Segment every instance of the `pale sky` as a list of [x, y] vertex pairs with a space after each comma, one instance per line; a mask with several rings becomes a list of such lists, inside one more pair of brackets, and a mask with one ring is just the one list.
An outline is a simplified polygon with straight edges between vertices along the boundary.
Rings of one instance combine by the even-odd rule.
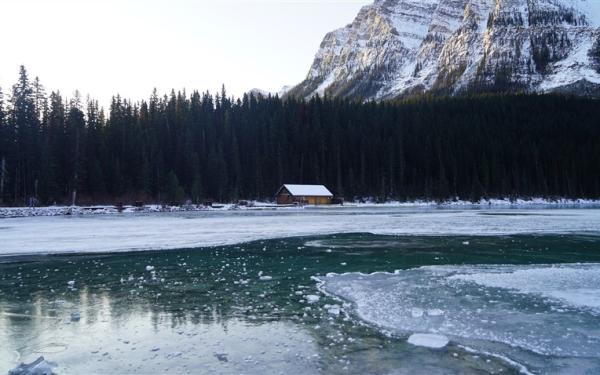
[[173, 88], [216, 92], [224, 83], [229, 93], [238, 96], [254, 87], [275, 92], [285, 85], [298, 83], [305, 77], [325, 33], [350, 23], [361, 7], [373, 0], [0, 0], [0, 22], [4, 31], [1, 39], [0, 68], [0, 86], [6, 95], [18, 77], [18, 66], [24, 63], [31, 77], [39, 76], [47, 91], [58, 90], [65, 96], [71, 96], [77, 88], [84, 95], [89, 94], [105, 105], [114, 93], [136, 100], [148, 97], [155, 86], [162, 94]]

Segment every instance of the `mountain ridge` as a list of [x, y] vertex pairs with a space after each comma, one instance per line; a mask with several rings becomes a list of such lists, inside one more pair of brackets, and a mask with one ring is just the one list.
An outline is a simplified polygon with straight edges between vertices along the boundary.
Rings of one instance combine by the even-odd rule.
[[289, 91], [288, 95], [299, 97], [310, 97], [317, 94], [353, 98], [381, 100], [417, 93], [457, 94], [476, 91], [529, 92], [561, 92], [600, 97], [600, 1], [586, 0], [376, 0], [373, 4], [363, 7], [351, 24], [326, 34], [305, 80]]

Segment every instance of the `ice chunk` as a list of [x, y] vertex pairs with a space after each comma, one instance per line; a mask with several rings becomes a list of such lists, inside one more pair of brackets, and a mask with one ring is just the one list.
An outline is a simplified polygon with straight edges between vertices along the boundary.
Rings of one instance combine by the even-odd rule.
[[339, 316], [341, 312], [341, 310], [339, 306], [337, 305], [330, 305], [327, 310], [330, 315]]
[[414, 308], [411, 309], [411, 316], [414, 318], [418, 318], [422, 317], [424, 313], [423, 309], [414, 307], [416, 308]]
[[449, 340], [446, 336], [435, 334], [431, 334], [417, 333], [411, 335], [408, 339], [408, 343], [412, 344], [412, 345], [425, 347], [432, 348], [442, 348], [448, 345]]
[[45, 360], [43, 356], [37, 359], [33, 362], [29, 364], [22, 363], [14, 369], [13, 369], [8, 372], [8, 375], [56, 375], [54, 371], [55, 368], [58, 367], [57, 364]]
[[266, 276], [261, 276], [258, 278], [262, 281], [269, 281], [273, 279], [272, 276], [268, 276], [264, 275]]
[[308, 303], [315, 303], [319, 301], [320, 299], [320, 297], [316, 295], [308, 295], [305, 297]]
[[155, 269], [154, 266], [148, 265], [146, 267], [146, 271], [150, 271], [149, 272], [154, 270]]
[[71, 280], [67, 282], [67, 284], [69, 287], [73, 287], [75, 285], [75, 281], [73, 280]]

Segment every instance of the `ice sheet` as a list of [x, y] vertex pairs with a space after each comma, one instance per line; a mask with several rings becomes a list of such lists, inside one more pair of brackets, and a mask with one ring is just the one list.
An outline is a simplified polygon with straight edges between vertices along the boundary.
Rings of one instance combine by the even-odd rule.
[[[413, 333], [428, 333], [447, 336], [452, 340], [471, 345], [475, 341], [479, 341], [505, 344], [543, 355], [600, 358], [600, 307], [597, 299], [600, 294], [600, 264], [566, 264], [568, 265], [506, 266], [489, 265], [479, 266], [433, 266], [387, 273], [362, 274], [358, 273], [332, 274], [319, 278], [321, 290], [352, 302], [356, 313], [360, 318], [394, 335], [407, 336]], [[428, 313], [436, 309], [436, 314]]]
[[525, 294], [534, 294], [553, 299], [561, 300], [571, 305], [591, 308], [600, 312], [600, 267], [569, 267], [557, 266], [552, 267], [525, 269], [515, 269], [511, 268], [506, 272], [489, 272], [457, 275], [450, 278], [456, 280], [470, 281], [486, 287], [510, 289]]
[[600, 233], [600, 209], [482, 209], [388, 208], [349, 208], [341, 209], [327, 208], [287, 212], [277, 211], [255, 212], [213, 212], [130, 214], [111, 216], [91, 216], [9, 218], [0, 220], [0, 256], [31, 254], [111, 252], [190, 248], [235, 244], [254, 240], [339, 233], [370, 233], [388, 235], [496, 235], [528, 233]]

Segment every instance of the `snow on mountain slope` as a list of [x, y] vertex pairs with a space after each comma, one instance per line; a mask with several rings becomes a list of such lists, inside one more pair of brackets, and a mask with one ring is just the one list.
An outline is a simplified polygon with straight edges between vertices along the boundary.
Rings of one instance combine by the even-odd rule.
[[284, 96], [284, 95], [293, 87], [289, 85], [285, 85], [278, 91], [269, 91], [257, 88], [254, 88], [248, 91], [248, 94], [253, 94], [256, 96], [262, 95], [260, 96], [268, 97], [269, 95], [274, 96], [276, 95], [280, 97]]
[[386, 99], [417, 92], [428, 92], [454, 94], [466, 91], [564, 91], [584, 95], [600, 96], [600, 0], [377, 0], [371, 5], [363, 7], [352, 23], [325, 36], [306, 79], [290, 91], [289, 95], [307, 97], [317, 94], [369, 99]]

